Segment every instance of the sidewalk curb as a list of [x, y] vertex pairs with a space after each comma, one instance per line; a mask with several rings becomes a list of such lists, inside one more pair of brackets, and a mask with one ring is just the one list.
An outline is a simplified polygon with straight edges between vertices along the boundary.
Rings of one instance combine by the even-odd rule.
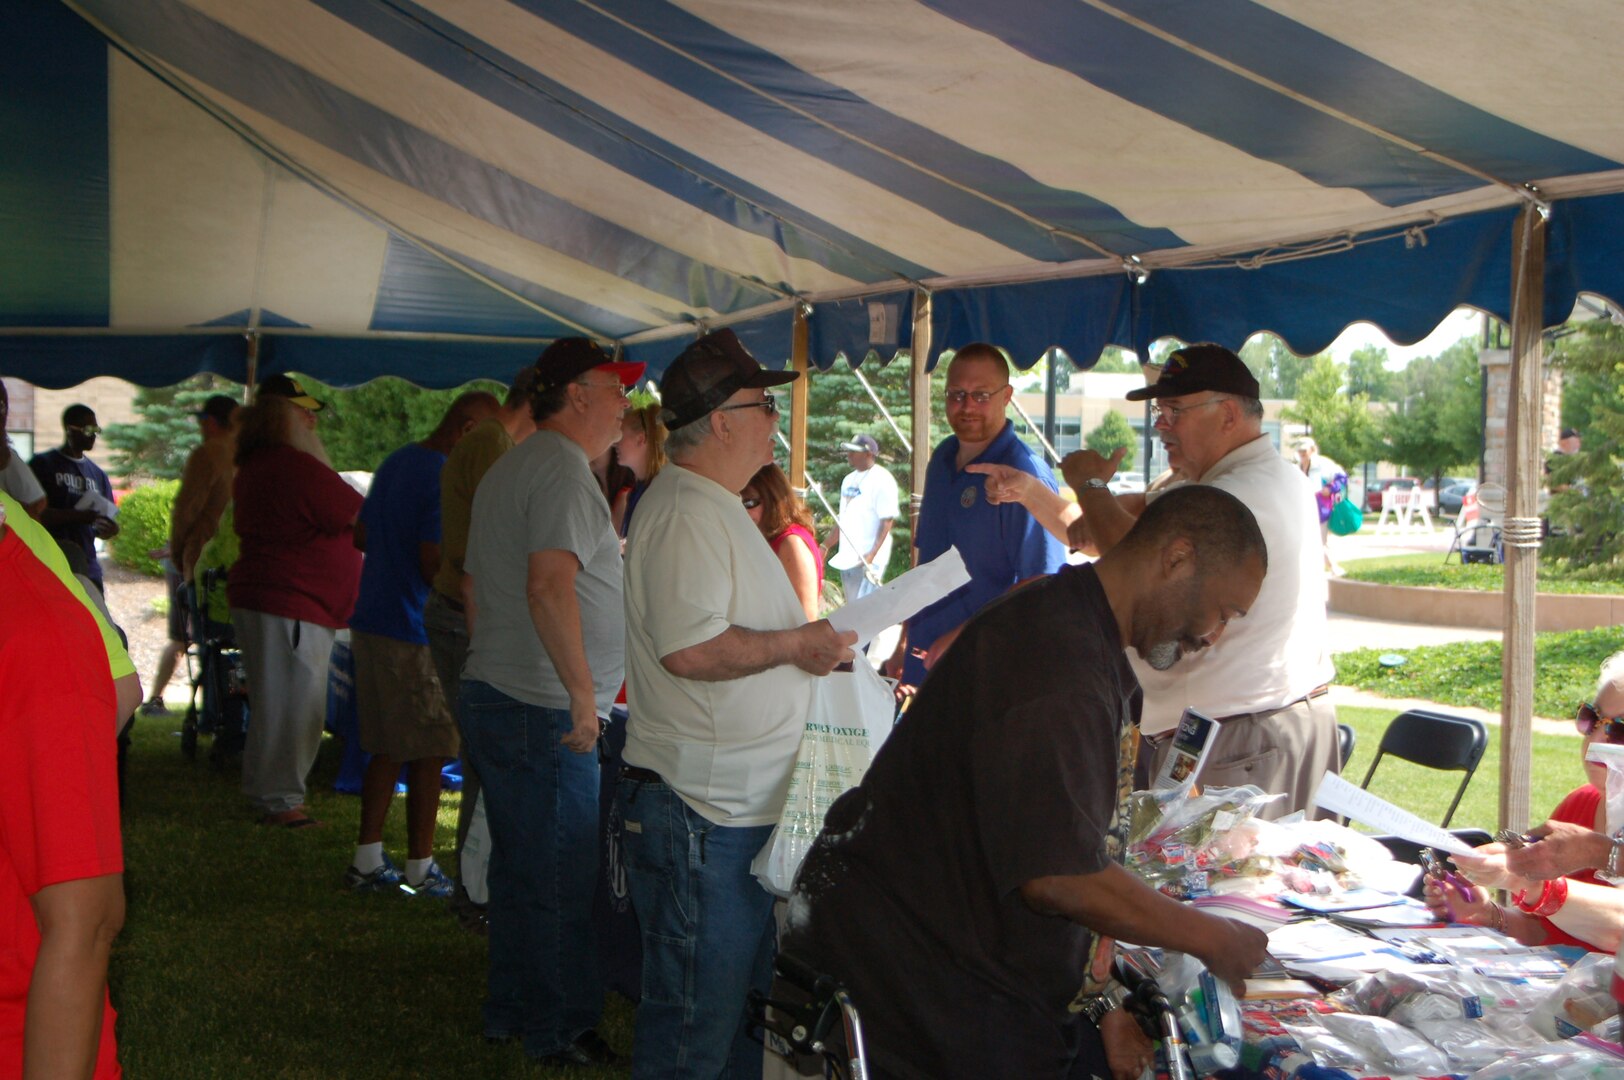
[[[1503, 719], [1498, 712], [1467, 706], [1444, 705], [1422, 699], [1388, 697], [1344, 685], [1332, 685], [1329, 694], [1333, 706], [1346, 706], [1391, 709], [1396, 713], [1410, 709], [1426, 709], [1480, 720], [1492, 726], [1499, 726]], [[1579, 737], [1572, 721], [1534, 717], [1532, 723], [1533, 731], [1540, 734]]]

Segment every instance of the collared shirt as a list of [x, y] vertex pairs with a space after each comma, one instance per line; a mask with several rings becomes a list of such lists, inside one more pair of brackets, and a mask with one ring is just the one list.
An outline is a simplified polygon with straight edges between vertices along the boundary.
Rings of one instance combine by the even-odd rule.
[[1327, 651], [1327, 588], [1314, 492], [1300, 468], [1281, 457], [1267, 436], [1260, 436], [1219, 459], [1198, 481], [1234, 494], [1254, 513], [1266, 544], [1269, 566], [1257, 599], [1244, 617], [1229, 623], [1217, 644], [1199, 655], [1182, 659], [1167, 672], [1155, 672], [1132, 651], [1129, 656], [1145, 693], [1141, 730], [1150, 736], [1175, 728], [1182, 711], [1189, 706], [1216, 717], [1278, 709], [1332, 680], [1335, 671]]
[[[972, 580], [913, 617], [907, 626], [911, 648], [927, 649], [937, 638], [965, 622], [985, 605], [1021, 581], [1056, 571], [1066, 563], [1065, 549], [1019, 504], [992, 505], [986, 498], [983, 476], [957, 468], [958, 438], [951, 435], [938, 446], [928, 466], [915, 543], [922, 564], [957, 546]], [[1051, 471], [1016, 435], [1008, 422], [973, 462], [1009, 465], [1039, 478], [1051, 491], [1059, 491]], [[917, 685], [924, 675], [922, 663], [910, 654], [903, 679]]]

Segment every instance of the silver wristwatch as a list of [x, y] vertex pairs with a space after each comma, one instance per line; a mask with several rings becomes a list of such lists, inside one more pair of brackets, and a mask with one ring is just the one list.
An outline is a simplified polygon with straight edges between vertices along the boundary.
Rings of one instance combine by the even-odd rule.
[[1102, 993], [1090, 996], [1085, 1001], [1080, 1012], [1097, 1027], [1106, 1014], [1122, 1005], [1127, 996], [1127, 990], [1120, 984], [1112, 981]]
[[1108, 489], [1108, 481], [1095, 477], [1091, 477], [1081, 482], [1078, 486], [1081, 489]]

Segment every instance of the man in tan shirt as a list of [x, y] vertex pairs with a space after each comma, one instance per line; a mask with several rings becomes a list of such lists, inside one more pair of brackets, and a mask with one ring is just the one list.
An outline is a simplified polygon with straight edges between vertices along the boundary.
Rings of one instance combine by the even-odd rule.
[[160, 658], [149, 700], [140, 708], [143, 715], [162, 715], [166, 710], [161, 697], [189, 642], [186, 611], [180, 592], [191, 579], [196, 561], [205, 543], [213, 536], [225, 506], [230, 499], [233, 473], [232, 419], [239, 405], [231, 397], [218, 393], [208, 398], [196, 415], [203, 441], [188, 456], [172, 510], [168, 565], [165, 570], [169, 594], [168, 640]]

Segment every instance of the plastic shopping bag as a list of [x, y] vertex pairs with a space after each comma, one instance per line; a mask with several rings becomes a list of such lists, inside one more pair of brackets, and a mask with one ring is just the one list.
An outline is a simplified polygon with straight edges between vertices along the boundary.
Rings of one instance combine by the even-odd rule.
[[1346, 497], [1336, 503], [1331, 512], [1328, 522], [1329, 530], [1339, 536], [1351, 535], [1359, 530], [1363, 522], [1363, 515], [1355, 504]]
[[488, 903], [488, 871], [492, 844], [481, 790], [477, 796], [467, 836], [464, 842], [459, 867], [459, 879], [469, 898], [473, 903], [481, 905]]
[[893, 724], [894, 695], [870, 665], [858, 661], [852, 671], [836, 671], [814, 681], [809, 710], [785, 802], [775, 829], [752, 863], [752, 872], [768, 891], [787, 898], [802, 860], [821, 830], [827, 810], [839, 796], [859, 784]]

